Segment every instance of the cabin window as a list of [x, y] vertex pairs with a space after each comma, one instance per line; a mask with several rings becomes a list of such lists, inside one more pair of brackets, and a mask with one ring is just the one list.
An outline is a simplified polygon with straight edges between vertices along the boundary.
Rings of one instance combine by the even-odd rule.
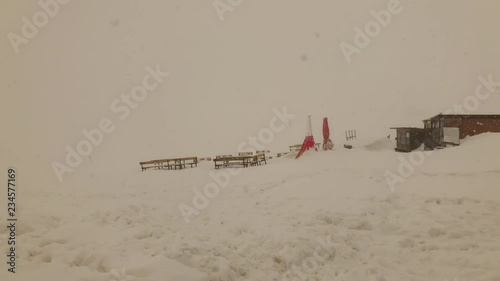
[[405, 146], [406, 145], [410, 144], [409, 143], [410, 136], [410, 132], [406, 132], [403, 138]]
[[405, 145], [409, 144], [410, 132], [406, 132], [400, 131], [402, 132], [398, 132], [398, 139], [400, 143], [400, 144]]

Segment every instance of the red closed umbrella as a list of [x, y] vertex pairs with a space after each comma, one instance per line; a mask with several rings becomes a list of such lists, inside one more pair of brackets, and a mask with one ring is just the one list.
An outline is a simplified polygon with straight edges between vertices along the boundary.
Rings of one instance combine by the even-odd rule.
[[323, 134], [324, 140], [328, 140], [330, 136], [330, 132], [328, 123], [328, 119], [325, 117], [323, 120]]
[[333, 143], [330, 139], [330, 132], [328, 123], [328, 119], [325, 117], [323, 120], [323, 139], [324, 137], [323, 144], [323, 150], [333, 150]]

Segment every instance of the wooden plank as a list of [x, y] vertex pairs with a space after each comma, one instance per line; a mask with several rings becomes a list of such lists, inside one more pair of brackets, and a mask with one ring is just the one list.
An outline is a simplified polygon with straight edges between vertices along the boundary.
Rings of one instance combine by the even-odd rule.
[[217, 154], [216, 159], [223, 158], [232, 157], [232, 155], [218, 155]]

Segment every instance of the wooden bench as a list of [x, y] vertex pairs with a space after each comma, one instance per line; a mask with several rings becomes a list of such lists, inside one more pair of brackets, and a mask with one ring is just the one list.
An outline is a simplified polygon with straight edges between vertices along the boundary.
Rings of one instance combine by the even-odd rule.
[[153, 169], [158, 170], [163, 169], [170, 170], [185, 169], [188, 165], [192, 168], [193, 166], [197, 167], [198, 161], [198, 157], [187, 157], [183, 158], [163, 159], [153, 160], [139, 163], [141, 166], [141, 170], [144, 171], [148, 169]]
[[251, 166], [262, 165], [262, 163], [267, 164], [265, 154], [256, 154], [258, 155], [238, 156], [225, 155], [217, 156], [214, 160], [215, 169], [220, 169], [222, 166], [223, 168], [230, 167], [241, 167], [245, 168]]

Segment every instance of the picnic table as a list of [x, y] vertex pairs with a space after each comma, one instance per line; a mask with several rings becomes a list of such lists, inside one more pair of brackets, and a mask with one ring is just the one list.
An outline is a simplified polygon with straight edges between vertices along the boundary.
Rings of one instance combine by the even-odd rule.
[[241, 167], [245, 168], [251, 166], [255, 166], [265, 164], [267, 164], [265, 154], [259, 154], [255, 155], [238, 155], [240, 156], [225, 155], [217, 156], [214, 160], [215, 169], [220, 169], [221, 167], [225, 168], [226, 167]]
[[141, 165], [141, 170], [144, 171], [148, 169], [155, 169], [157, 170], [161, 169], [172, 170], [185, 169], [188, 165], [192, 168], [193, 166], [197, 168], [198, 161], [198, 157], [186, 157], [182, 158], [176, 158], [166, 159], [152, 160], [138, 163]]

